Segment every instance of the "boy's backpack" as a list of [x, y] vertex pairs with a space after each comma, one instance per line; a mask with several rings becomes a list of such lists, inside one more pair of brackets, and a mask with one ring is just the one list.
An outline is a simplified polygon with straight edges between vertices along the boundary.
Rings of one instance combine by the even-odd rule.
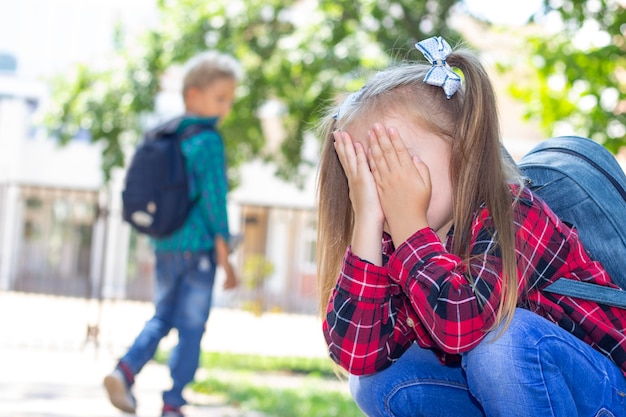
[[[565, 222], [576, 227], [584, 246], [592, 258], [600, 262], [609, 274], [613, 283], [617, 284], [621, 289], [626, 289], [626, 177], [622, 169], [612, 154], [600, 144], [585, 138], [574, 136], [565, 136], [548, 139], [536, 146], [517, 163], [524, 175], [530, 180], [530, 188], [547, 203], [552, 210]], [[546, 291], [592, 300], [597, 302], [626, 308], [626, 292], [598, 285], [561, 278], [546, 288]]]
[[191, 124], [181, 133], [177, 134], [178, 127], [183, 118], [179, 117], [154, 128], [145, 134], [132, 159], [125, 178], [125, 188], [122, 194], [123, 218], [138, 231], [156, 238], [166, 237], [183, 225], [190, 210], [198, 199], [190, 199], [189, 184], [184, 156], [181, 149], [181, 141], [207, 129], [212, 129], [211, 125], [199, 123]]

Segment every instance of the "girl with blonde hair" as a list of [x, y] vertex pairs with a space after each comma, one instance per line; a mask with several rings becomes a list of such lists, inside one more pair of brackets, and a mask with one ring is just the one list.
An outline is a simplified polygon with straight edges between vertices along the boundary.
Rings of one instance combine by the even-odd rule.
[[486, 72], [474, 54], [464, 49], [453, 51], [443, 38], [433, 37], [415, 45], [431, 64], [405, 63], [375, 74], [363, 88], [330, 110], [320, 128], [324, 141], [318, 181], [318, 264], [322, 304], [325, 308], [323, 327], [331, 358], [350, 373], [350, 388], [359, 407], [367, 416], [626, 416], [626, 310], [542, 291], [559, 277], [613, 286], [601, 265], [588, 257], [575, 230], [562, 222], [545, 203], [529, 190], [501, 144], [495, 94]]

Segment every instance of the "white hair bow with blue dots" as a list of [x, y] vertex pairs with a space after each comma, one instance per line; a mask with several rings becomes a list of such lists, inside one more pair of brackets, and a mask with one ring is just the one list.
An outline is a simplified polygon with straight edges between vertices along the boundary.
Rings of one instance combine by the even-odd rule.
[[450, 46], [441, 36], [437, 36], [426, 39], [415, 44], [415, 47], [422, 52], [426, 59], [432, 64], [432, 68], [427, 73], [423, 81], [427, 84], [443, 88], [447, 98], [450, 99], [461, 86], [461, 77], [453, 71], [447, 63], [446, 59], [452, 51]]

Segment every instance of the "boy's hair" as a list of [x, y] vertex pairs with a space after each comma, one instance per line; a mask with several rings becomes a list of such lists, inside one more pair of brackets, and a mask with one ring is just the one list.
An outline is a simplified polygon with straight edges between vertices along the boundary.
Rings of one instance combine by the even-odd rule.
[[342, 258], [351, 238], [354, 218], [346, 178], [333, 146], [332, 131], [344, 130], [363, 122], [381, 119], [387, 114], [401, 112], [407, 119], [434, 133], [451, 145], [450, 177], [453, 189], [453, 209], [454, 235], [452, 252], [469, 264], [473, 217], [483, 203], [487, 206], [493, 219], [494, 236], [503, 261], [503, 283], [502, 302], [494, 326], [504, 320], [508, 322], [517, 303], [517, 264], [513, 223], [512, 198], [508, 182], [521, 183], [521, 178], [511, 161], [503, 159], [495, 94], [486, 72], [472, 52], [458, 49], [447, 57], [448, 65], [461, 71], [464, 79], [463, 87], [448, 100], [442, 88], [423, 83], [425, 76], [432, 66], [428, 64], [415, 63], [398, 65], [375, 74], [361, 91], [341, 105], [331, 109], [318, 127], [323, 143], [318, 181], [318, 273], [321, 302], [325, 306], [338, 276]]
[[190, 88], [197, 88], [201, 89], [209, 85], [218, 79], [225, 78], [229, 78], [239, 81], [242, 77], [242, 70], [238, 61], [233, 56], [215, 51], [208, 51], [199, 54], [191, 58], [185, 65], [182, 91], [183, 97]]

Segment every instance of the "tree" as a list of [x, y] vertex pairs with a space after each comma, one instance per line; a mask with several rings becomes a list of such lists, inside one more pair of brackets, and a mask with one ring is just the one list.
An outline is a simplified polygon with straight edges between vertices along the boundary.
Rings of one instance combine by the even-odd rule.
[[[419, 57], [412, 45], [418, 40], [435, 34], [443, 36], [453, 44], [461, 37], [446, 24], [452, 8], [460, 0], [319, 0], [315, 1], [277, 0], [260, 1], [256, 0], [157, 0], [162, 22], [138, 40], [125, 39], [123, 27], [118, 29], [117, 52], [103, 69], [79, 65], [72, 76], [55, 80], [52, 111], [47, 117], [47, 125], [57, 132], [62, 142], [67, 142], [81, 129], [88, 130], [93, 141], [102, 144], [103, 170], [107, 179], [114, 167], [124, 166], [124, 149], [134, 144], [152, 112], [162, 76], [169, 66], [181, 63], [199, 51], [214, 48], [230, 52], [242, 61], [246, 74], [233, 114], [223, 125], [231, 178], [236, 179], [236, 168], [244, 161], [260, 156], [276, 161], [279, 175], [297, 181], [298, 167], [311, 162], [302, 160], [303, 135], [315, 125], [322, 105], [335, 98], [337, 91], [358, 89], [368, 71], [384, 66], [394, 59]], [[625, 76], [626, 44], [623, 31], [626, 13], [616, 0], [561, 0], [557, 8], [555, 0], [544, 0], [544, 6], [532, 20], [558, 15], [563, 22], [563, 30], [549, 36], [539, 34], [527, 40], [530, 60], [522, 65], [531, 72], [527, 80], [521, 79], [511, 90], [514, 96], [527, 103], [527, 117], [538, 119], [549, 136], [567, 123], [579, 134], [590, 136], [616, 152], [626, 141]], [[269, 100], [278, 100], [285, 108], [282, 115], [286, 136], [277, 155], [263, 155], [264, 138], [257, 110]], [[582, 47], [570, 40], [581, 36], [581, 30], [594, 24], [604, 34], [605, 42]]]
[[[113, 168], [124, 165], [124, 149], [136, 142], [148, 116], [153, 110], [160, 79], [169, 66], [183, 62], [196, 53], [209, 48], [228, 51], [242, 61], [246, 74], [233, 114], [223, 125], [231, 176], [243, 161], [259, 156], [275, 160], [282, 176], [295, 179], [303, 161], [301, 153], [304, 134], [313, 127], [319, 115], [320, 108], [342, 89], [358, 89], [363, 81], [361, 77], [369, 70], [383, 66], [396, 57], [405, 57], [412, 49], [415, 41], [438, 33], [454, 41], [460, 37], [446, 26], [447, 17], [456, 1], [408, 0], [324, 0], [299, 2], [294, 0], [213, 0], [209, 2], [196, 0], [159, 0], [158, 5], [162, 18], [161, 25], [150, 30], [137, 42], [124, 39], [124, 29], [119, 27], [116, 53], [105, 68], [77, 67], [72, 77], [56, 78], [53, 90], [54, 110], [48, 114], [47, 123], [65, 143], [81, 129], [88, 130], [93, 141], [102, 144], [103, 170], [108, 179]], [[287, 134], [278, 155], [262, 155], [264, 139], [257, 110], [271, 98], [284, 104], [283, 120]]]
[[527, 117], [538, 120], [548, 136], [564, 133], [570, 133], [591, 138], [603, 144], [614, 153], [626, 144], [626, 9], [615, 0], [561, 0], [558, 7], [552, 6], [558, 2], [550, 0], [544, 0], [543, 10], [531, 20], [542, 23], [556, 19], [560, 21], [558, 33], [541, 33], [527, 38], [530, 51], [527, 67], [531, 69], [530, 80], [526, 82], [522, 80], [510, 88], [513, 95], [527, 104]]

